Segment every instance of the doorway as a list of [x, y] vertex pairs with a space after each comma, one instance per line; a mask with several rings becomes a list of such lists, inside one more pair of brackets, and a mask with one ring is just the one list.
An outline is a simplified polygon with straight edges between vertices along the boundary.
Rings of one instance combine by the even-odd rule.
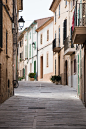
[[79, 53], [78, 55], [78, 95], [80, 95], [80, 85], [79, 74]]
[[41, 72], [40, 74], [41, 76], [40, 77], [42, 80], [43, 76], [43, 56], [41, 56], [41, 60], [39, 61], [41, 61], [40, 65], [41, 63], [40, 72]]
[[58, 75], [60, 75], [60, 54], [58, 57]]
[[71, 61], [71, 87], [73, 87], [73, 61]]

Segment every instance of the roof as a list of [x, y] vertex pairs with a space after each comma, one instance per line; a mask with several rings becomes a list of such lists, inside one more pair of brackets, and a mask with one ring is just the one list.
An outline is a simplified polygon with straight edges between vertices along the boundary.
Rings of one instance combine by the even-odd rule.
[[35, 30], [38, 32], [51, 23], [54, 19], [54, 17], [51, 17], [46, 20], [48, 21], [46, 21]]
[[55, 12], [57, 7], [59, 4], [61, 0], [53, 0], [53, 1], [49, 9], [50, 10], [53, 12]]

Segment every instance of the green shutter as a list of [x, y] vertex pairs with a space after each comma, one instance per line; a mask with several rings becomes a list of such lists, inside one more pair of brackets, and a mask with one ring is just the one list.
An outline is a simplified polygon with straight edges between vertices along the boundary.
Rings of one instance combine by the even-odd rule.
[[30, 33], [30, 40], [31, 38], [31, 31]]
[[31, 44], [29, 44], [29, 58], [31, 58]]
[[27, 44], [25, 47], [25, 58], [27, 58]]
[[[34, 73], [36, 73], [36, 61], [34, 61]], [[36, 75], [34, 78], [36, 79]]]
[[36, 41], [35, 44], [34, 49], [36, 49]]

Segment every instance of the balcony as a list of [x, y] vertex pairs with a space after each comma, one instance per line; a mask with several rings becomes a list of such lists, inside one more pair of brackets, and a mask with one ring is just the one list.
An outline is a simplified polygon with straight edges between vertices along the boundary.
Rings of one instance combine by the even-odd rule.
[[61, 49], [60, 44], [60, 39], [54, 39], [52, 43], [53, 47], [53, 52], [60, 52]]
[[72, 40], [74, 44], [83, 44], [86, 40], [86, 3], [78, 3], [75, 8], [74, 14], [73, 18], [74, 20], [73, 24], [74, 22], [73, 26], [74, 24], [73, 28], [75, 29], [73, 29]]
[[73, 45], [71, 40], [69, 36], [65, 39], [64, 44], [64, 55], [70, 55], [74, 53], [75, 51], [74, 45]]

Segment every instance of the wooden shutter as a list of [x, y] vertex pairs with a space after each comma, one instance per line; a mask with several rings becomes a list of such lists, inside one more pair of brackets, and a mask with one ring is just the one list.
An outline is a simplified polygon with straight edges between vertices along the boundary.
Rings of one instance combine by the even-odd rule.
[[2, 44], [2, 10], [3, 12], [2, 7], [2, 1], [0, 1], [0, 47], [2, 48], [3, 47]]
[[40, 42], [42, 45], [42, 37], [43, 37], [41, 33]]
[[49, 30], [47, 30], [47, 42], [49, 39]]
[[46, 66], [49, 67], [49, 53], [47, 53], [46, 62]]

